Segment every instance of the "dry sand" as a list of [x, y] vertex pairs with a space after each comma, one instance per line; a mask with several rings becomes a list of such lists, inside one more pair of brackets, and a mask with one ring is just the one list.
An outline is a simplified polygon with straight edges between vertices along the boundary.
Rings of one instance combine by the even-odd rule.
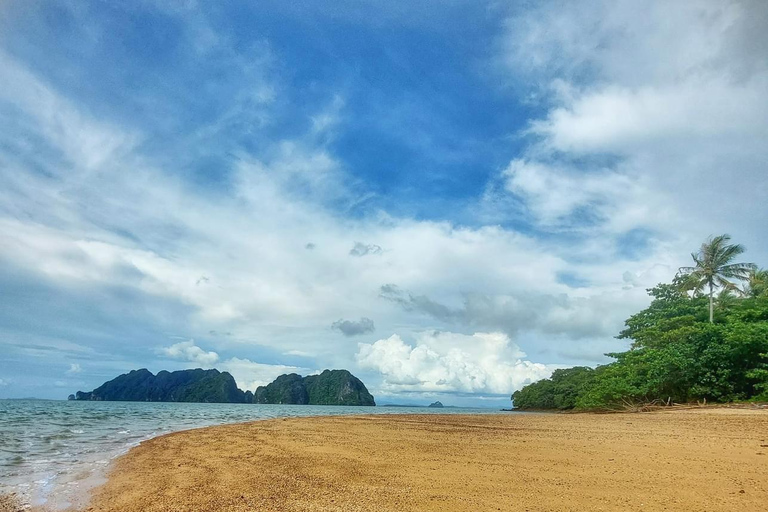
[[262, 421], [249, 424], [214, 427], [171, 434], [144, 443], [116, 461], [107, 484], [95, 491], [91, 511], [473, 511], [582, 511], [597, 510], [768, 511], [768, 411], [719, 409], [633, 414], [595, 415], [535, 415], [515, 414], [479, 416], [419, 415], [308, 418]]

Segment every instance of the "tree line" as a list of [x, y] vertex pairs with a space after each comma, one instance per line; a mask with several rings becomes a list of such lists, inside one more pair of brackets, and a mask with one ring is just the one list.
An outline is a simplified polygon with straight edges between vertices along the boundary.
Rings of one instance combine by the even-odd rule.
[[526, 386], [511, 396], [516, 409], [616, 409], [654, 403], [726, 402], [751, 400], [768, 402], [768, 272], [751, 263], [734, 262], [744, 251], [743, 245], [731, 244], [727, 234], [705, 240], [698, 252], [692, 254], [694, 266], [681, 268], [672, 283], [660, 284], [647, 291], [653, 299], [648, 307], [627, 319], [617, 338], [631, 340], [629, 351], [606, 354], [616, 361], [596, 368], [582, 367], [555, 370], [551, 377]]

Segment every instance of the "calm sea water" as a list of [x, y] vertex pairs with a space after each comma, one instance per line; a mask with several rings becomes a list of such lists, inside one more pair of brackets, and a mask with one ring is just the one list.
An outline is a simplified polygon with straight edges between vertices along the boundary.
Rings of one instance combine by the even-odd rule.
[[501, 411], [490, 409], [449, 408], [438, 409], [402, 407], [346, 407], [324, 406], [120, 402], [96, 402], [29, 400], [0, 400], [0, 492], [16, 492], [28, 503], [35, 505], [45, 504], [53, 509], [62, 509], [72, 504], [82, 503], [88, 489], [103, 482], [105, 470], [110, 461], [142, 441], [165, 433], [199, 427], [282, 417], [370, 414], [468, 414], [493, 414]]

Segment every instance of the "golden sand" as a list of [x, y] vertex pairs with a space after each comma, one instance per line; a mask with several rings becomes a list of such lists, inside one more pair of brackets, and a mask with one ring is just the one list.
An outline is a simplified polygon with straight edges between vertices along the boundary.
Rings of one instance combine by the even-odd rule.
[[411, 415], [283, 419], [201, 429], [171, 434], [143, 443], [115, 462], [108, 483], [95, 491], [90, 511], [473, 511], [597, 511], [601, 510], [768, 511], [768, 411], [718, 409], [634, 414], [594, 415]]
[[22, 503], [15, 494], [0, 494], [0, 512], [24, 512], [24, 507]]

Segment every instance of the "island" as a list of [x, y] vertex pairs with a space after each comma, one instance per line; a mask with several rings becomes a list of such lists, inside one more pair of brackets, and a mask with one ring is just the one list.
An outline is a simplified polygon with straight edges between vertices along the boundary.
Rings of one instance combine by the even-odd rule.
[[74, 400], [99, 401], [139, 401], [162, 402], [198, 402], [221, 403], [246, 403], [245, 392], [238, 388], [231, 374], [213, 369], [208, 370], [198, 369], [181, 370], [172, 372], [160, 371], [155, 375], [145, 368], [131, 371], [105, 383], [90, 392], [77, 391], [74, 396]]
[[107, 382], [90, 392], [79, 391], [69, 396], [69, 400], [90, 401], [129, 401], [278, 404], [345, 405], [375, 406], [375, 400], [362, 382], [347, 370], [326, 370], [319, 374], [303, 377], [296, 374], [282, 375], [268, 385], [258, 387], [255, 393], [240, 390], [231, 374], [214, 369], [205, 370], [199, 368], [171, 372], [161, 371], [155, 375], [147, 369], [133, 370]]
[[303, 377], [295, 373], [282, 375], [266, 386], [259, 386], [254, 393], [253, 402], [261, 404], [287, 404], [320, 405], [371, 406], [375, 406], [374, 398], [368, 391], [363, 382], [346, 370], [325, 370], [320, 374]]
[[444, 408], [444, 406], [440, 401], [436, 401], [427, 406], [430, 408]]

